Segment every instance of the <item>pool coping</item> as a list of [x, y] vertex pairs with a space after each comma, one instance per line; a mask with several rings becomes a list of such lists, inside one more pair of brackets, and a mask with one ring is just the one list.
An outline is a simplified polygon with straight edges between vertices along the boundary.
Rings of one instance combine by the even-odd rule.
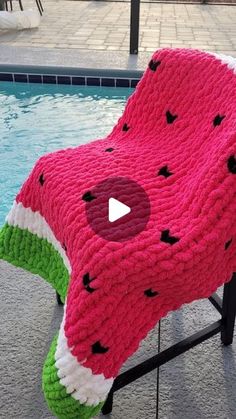
[[57, 50], [49, 48], [36, 48], [14, 47], [6, 45], [0, 45], [0, 81], [24, 82], [62, 84], [75, 84], [95, 86], [128, 87], [135, 87], [138, 81], [141, 77], [150, 57], [147, 53], [135, 56], [123, 51], [96, 51], [78, 50], [74, 51], [61, 49]]
[[118, 87], [135, 88], [142, 75], [142, 72], [135, 71], [115, 70], [83, 68], [78, 68], [46, 66], [45, 67], [39, 66], [13, 65], [0, 64], [0, 81], [19, 82], [28, 83], [51, 84], [79, 85], [105, 87]]

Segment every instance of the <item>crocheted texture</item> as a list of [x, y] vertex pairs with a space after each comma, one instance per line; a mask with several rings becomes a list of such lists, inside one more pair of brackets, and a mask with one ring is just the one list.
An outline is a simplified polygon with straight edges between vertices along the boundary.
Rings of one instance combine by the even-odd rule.
[[[236, 94], [235, 60], [187, 49], [164, 49], [156, 52], [134, 94], [130, 97], [123, 115], [108, 137], [73, 149], [64, 150], [41, 157], [18, 195], [0, 236], [0, 257], [43, 276], [65, 297], [69, 274], [70, 280], [63, 320], [58, 337], [53, 344], [44, 368], [44, 390], [47, 401], [54, 414], [61, 418], [88, 418], [100, 409], [122, 364], [138, 347], [140, 342], [166, 313], [194, 300], [210, 296], [220, 285], [230, 280], [232, 272], [236, 270]], [[143, 187], [151, 202], [151, 216], [146, 228], [139, 235], [122, 243], [107, 241], [96, 235], [87, 223], [85, 207], [94, 199], [93, 188], [104, 179], [115, 176], [125, 177], [136, 181]]]
[[65, 301], [69, 279], [68, 272], [61, 257], [51, 244], [47, 240], [38, 238], [40, 237], [31, 233], [25, 229], [23, 230], [17, 227], [12, 227], [7, 224], [0, 230], [0, 248], [1, 258], [17, 266], [39, 275], [51, 284], [59, 293], [63, 301]]
[[46, 359], [43, 370], [43, 389], [48, 405], [53, 413], [57, 416], [62, 419], [68, 419], [81, 418], [88, 419], [94, 416], [99, 413], [104, 403], [100, 403], [96, 406], [88, 406], [80, 404], [80, 402], [67, 393], [66, 388], [63, 384], [60, 383], [60, 379], [58, 375], [58, 370], [56, 366], [55, 353], [56, 353], [58, 336], [56, 336], [53, 341], [49, 352]]

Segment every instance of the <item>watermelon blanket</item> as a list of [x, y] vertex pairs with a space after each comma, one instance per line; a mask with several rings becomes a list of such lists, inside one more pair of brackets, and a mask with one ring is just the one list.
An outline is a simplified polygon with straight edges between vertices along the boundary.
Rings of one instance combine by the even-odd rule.
[[[47, 402], [54, 415], [60, 418], [90, 418], [99, 412], [123, 363], [137, 350], [140, 342], [162, 317], [186, 303], [209, 296], [221, 285], [229, 280], [236, 268], [236, 63], [232, 58], [184, 49], [162, 49], [154, 54], [143, 77], [128, 102], [123, 115], [108, 137], [89, 144], [52, 153], [40, 158], [17, 196], [0, 234], [0, 258], [40, 275], [54, 287], [65, 302], [64, 317], [58, 334], [53, 341], [43, 369], [43, 388]], [[149, 197], [151, 209], [150, 218], [144, 230], [134, 237], [122, 242], [106, 240], [94, 232], [87, 220], [85, 207], [93, 200], [92, 190], [102, 180], [118, 176], [128, 178], [138, 183]]]

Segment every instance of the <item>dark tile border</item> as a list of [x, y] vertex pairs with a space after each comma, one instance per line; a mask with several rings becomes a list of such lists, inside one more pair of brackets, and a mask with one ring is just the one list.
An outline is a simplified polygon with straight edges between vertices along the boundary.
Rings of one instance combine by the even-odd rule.
[[126, 79], [117, 79], [116, 82], [116, 87], [130, 87], [130, 80]]
[[9, 81], [13, 82], [13, 74], [7, 73], [0, 73], [0, 81]]
[[13, 78], [15, 82], [21, 82], [26, 83], [28, 82], [28, 78], [27, 74], [13, 74]]
[[64, 84], [68, 85], [72, 84], [72, 81], [70, 76], [57, 76], [57, 84]]
[[41, 74], [29, 73], [19, 73], [1, 72], [0, 70], [0, 81], [18, 82], [29, 83], [49, 84], [78, 85], [83, 86], [110, 87], [114, 87], [135, 88], [140, 78], [133, 78], [101, 76], [90, 76], [92, 75], [85, 76], [75, 75], [77, 76], [67, 75]]
[[54, 75], [43, 75], [42, 78], [43, 84], [57, 84], [57, 77]]
[[85, 77], [76, 76], [72, 76], [74, 77], [71, 77], [72, 81], [72, 85], [84, 85], [86, 84], [86, 80]]
[[29, 83], [38, 83], [42, 84], [42, 76], [40, 75], [34, 74], [30, 74], [29, 73], [28, 78]]
[[90, 86], [99, 86], [101, 85], [101, 81], [99, 77], [89, 77], [85, 78], [87, 79], [87, 85]]
[[113, 78], [102, 78], [101, 81], [101, 86], [106, 87], [115, 87], [116, 83], [116, 80]]

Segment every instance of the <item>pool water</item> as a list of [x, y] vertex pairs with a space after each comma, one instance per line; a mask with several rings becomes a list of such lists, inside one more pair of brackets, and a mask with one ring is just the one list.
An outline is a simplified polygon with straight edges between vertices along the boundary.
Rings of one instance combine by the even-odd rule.
[[122, 88], [97, 88], [81, 86], [46, 85], [0, 82], [0, 225], [2, 225], [16, 195], [37, 159], [42, 155], [48, 152], [67, 147], [75, 146], [86, 143], [91, 140], [104, 137], [110, 132], [123, 110], [128, 96], [132, 93], [132, 89]]

